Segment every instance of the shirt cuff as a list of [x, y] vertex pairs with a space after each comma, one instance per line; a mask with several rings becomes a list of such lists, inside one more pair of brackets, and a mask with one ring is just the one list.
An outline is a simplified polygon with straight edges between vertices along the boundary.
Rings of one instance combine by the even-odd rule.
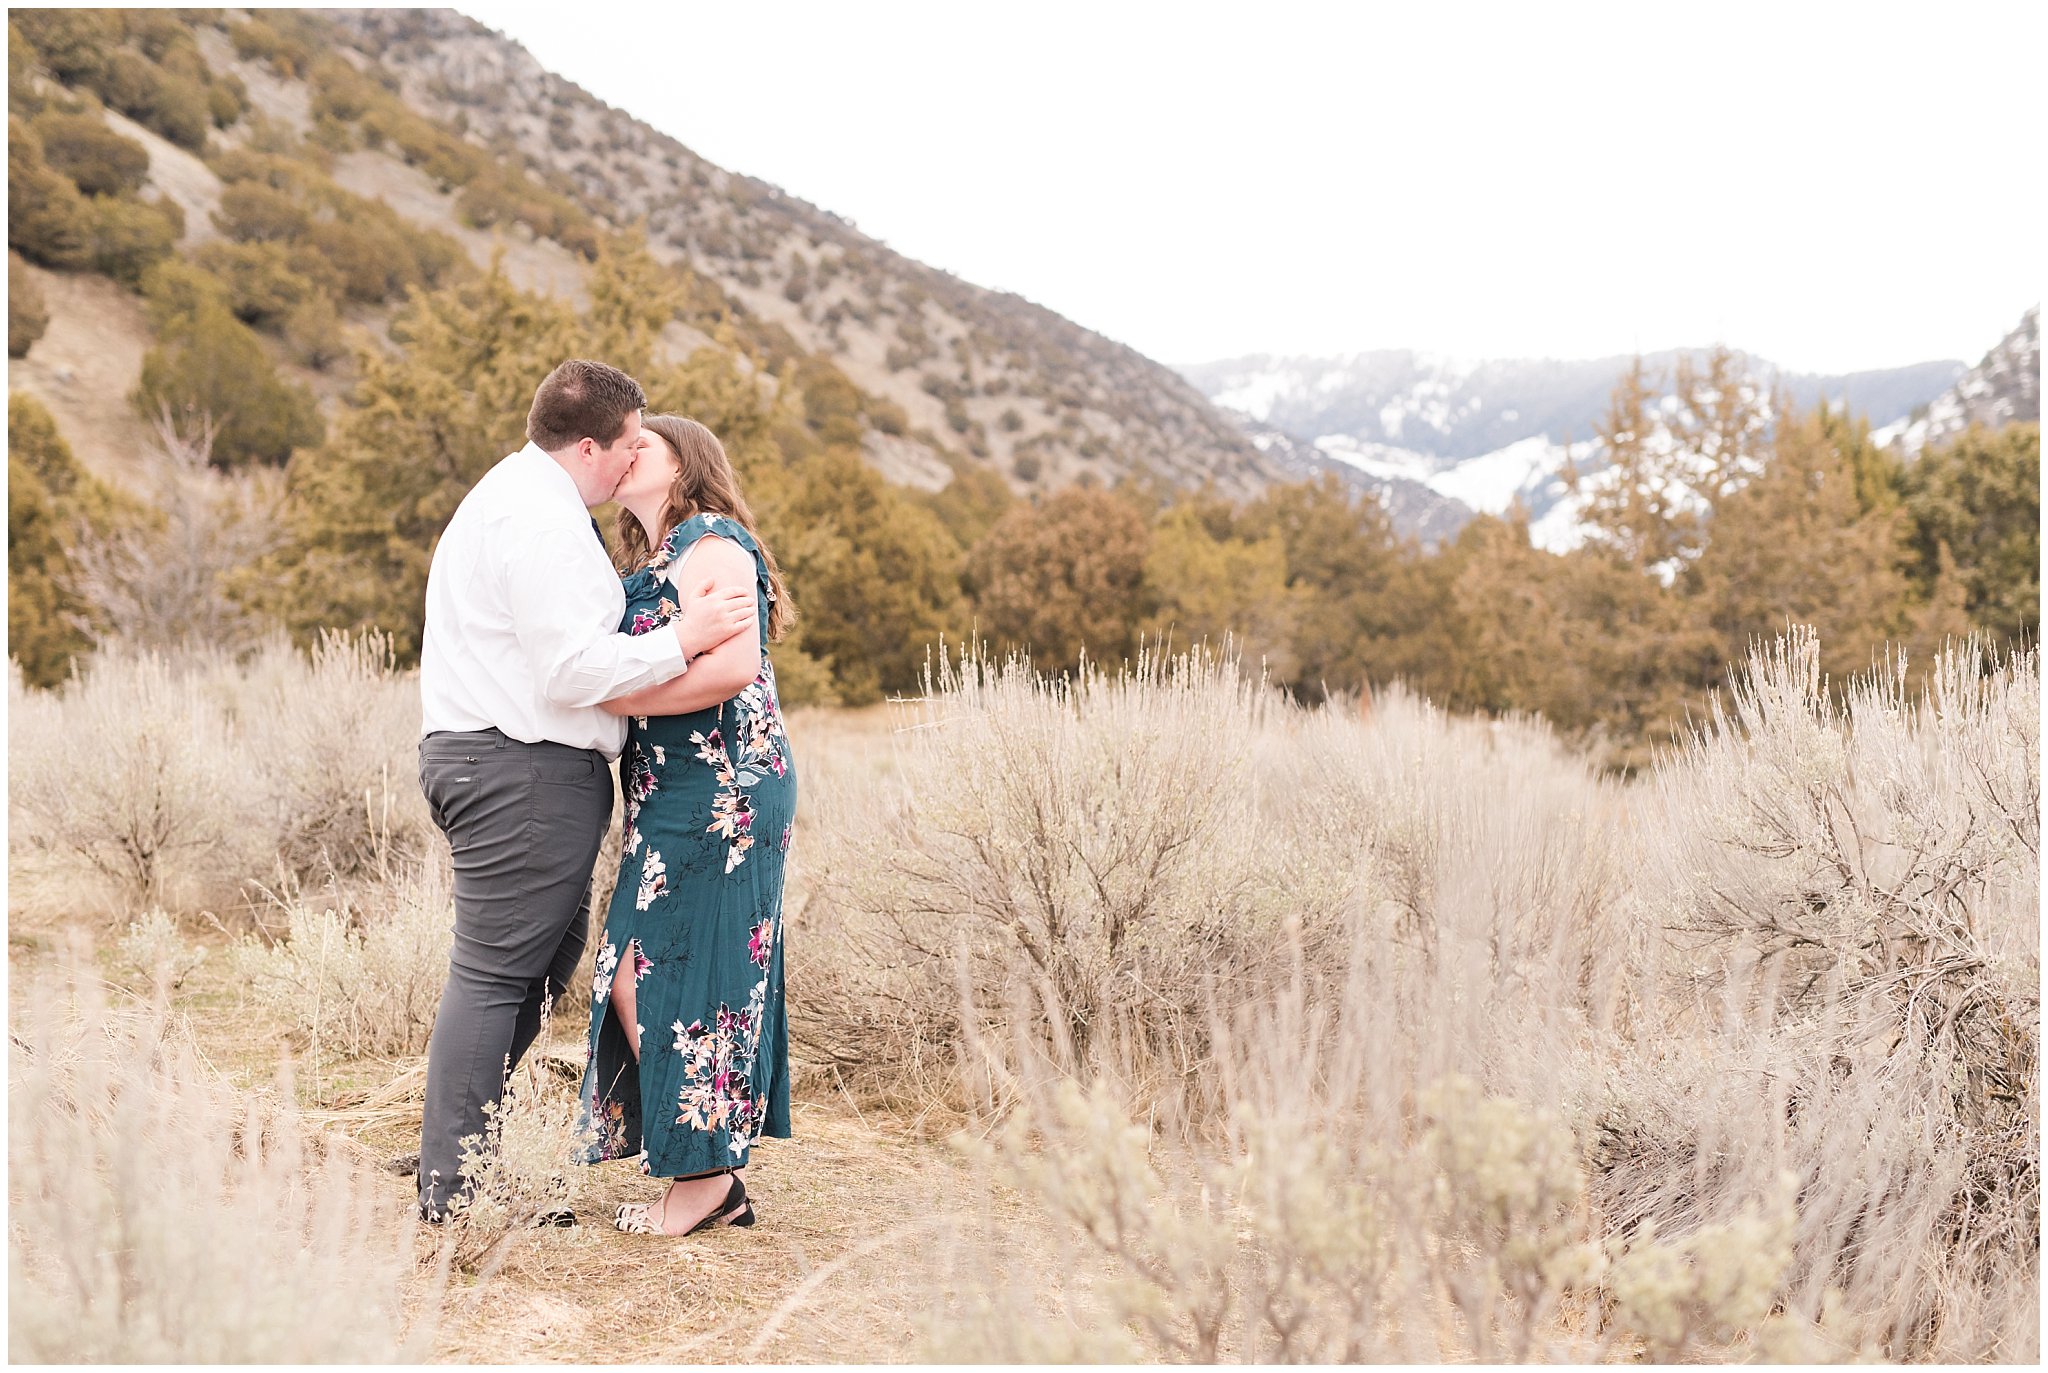
[[673, 624], [668, 624], [644, 635], [634, 636], [635, 647], [644, 646], [646, 652], [644, 660], [650, 668], [656, 669], [661, 675], [659, 679], [665, 681], [681, 674], [686, 668], [687, 656], [682, 648]]

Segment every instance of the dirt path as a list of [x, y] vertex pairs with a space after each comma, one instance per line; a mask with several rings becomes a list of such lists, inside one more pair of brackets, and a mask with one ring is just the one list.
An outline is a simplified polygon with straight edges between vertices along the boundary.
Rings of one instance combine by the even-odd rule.
[[[570, 1200], [579, 1225], [515, 1231], [481, 1275], [454, 1275], [442, 1299], [430, 1356], [437, 1362], [650, 1363], [906, 1362], [928, 1360], [952, 1342], [945, 1316], [978, 1310], [984, 1256], [992, 1243], [1049, 1275], [1064, 1264], [1058, 1234], [1014, 1194], [991, 1195], [968, 1161], [946, 1140], [857, 1107], [838, 1094], [810, 1094], [792, 1101], [793, 1139], [763, 1141], [747, 1174], [759, 1218], [755, 1226], [678, 1239], [619, 1234], [609, 1221], [620, 1202], [655, 1199], [661, 1186], [622, 1161], [576, 1171]], [[410, 1298], [430, 1296], [434, 1233], [411, 1219], [412, 1180], [383, 1170], [386, 1162], [417, 1148], [424, 1059], [300, 1062], [292, 1071], [308, 1119], [361, 1161], [397, 1223], [417, 1232], [421, 1276]], [[243, 1088], [275, 1086], [282, 1045], [276, 1034], [250, 1034], [225, 948], [213, 948], [174, 1001], [211, 1068]], [[10, 950], [13, 976], [30, 976], [60, 941], [23, 929]], [[568, 1071], [579, 1058], [581, 1043], [558, 1037], [541, 1057]]]

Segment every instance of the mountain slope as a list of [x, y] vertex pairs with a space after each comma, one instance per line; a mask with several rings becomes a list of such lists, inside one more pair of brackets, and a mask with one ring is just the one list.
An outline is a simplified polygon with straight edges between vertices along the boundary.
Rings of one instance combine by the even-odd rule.
[[407, 103], [438, 119], [461, 122], [470, 141], [506, 151], [567, 190], [590, 212], [620, 223], [643, 221], [656, 256], [690, 266], [754, 318], [785, 330], [799, 349], [827, 357], [865, 391], [903, 407], [910, 425], [998, 467], [1018, 484], [1059, 485], [1090, 472], [1107, 479], [1144, 472], [1181, 484], [1212, 480], [1233, 493], [1248, 493], [1278, 474], [1237, 428], [1173, 371], [1022, 298], [977, 287], [903, 257], [833, 215], [763, 182], [710, 165], [677, 141], [554, 76], [521, 46], [451, 11], [332, 11], [357, 48], [398, 79]]
[[[1436, 458], [1470, 459], [1538, 435], [1558, 441], [1589, 436], [1604, 412], [1613, 384], [1632, 362], [1625, 356], [1577, 361], [1522, 359], [1468, 361], [1406, 351], [1383, 351], [1333, 358], [1255, 356], [1183, 367], [1180, 371], [1213, 401], [1310, 440], [1339, 433], [1361, 443], [1392, 445]], [[1753, 358], [1749, 365], [1760, 378], [1786, 387], [1796, 402], [1809, 406], [1822, 396], [1847, 404], [1879, 426], [1896, 419], [1932, 398], [1963, 373], [1960, 362], [1939, 362], [1839, 376], [1788, 373]], [[1650, 371], [1668, 374], [1680, 355], [1676, 350], [1644, 356]]]
[[[1504, 513], [1517, 503], [1532, 517], [1532, 536], [1542, 547], [1569, 548], [1581, 537], [1568, 491], [1556, 475], [1568, 455], [1584, 470], [1597, 461], [1592, 442], [1617, 379], [1633, 361], [1626, 357], [1570, 361], [1544, 359], [1462, 360], [1396, 349], [1326, 358], [1259, 355], [1182, 367], [1182, 373], [1217, 404], [1238, 415], [1245, 431], [1267, 451], [1289, 453], [1297, 470], [1313, 467], [1310, 450], [1331, 466], [1357, 474], [1356, 484], [1385, 493], [1401, 529], [1432, 541], [1452, 533], [1474, 512]], [[1962, 374], [1960, 362], [1937, 362], [1845, 375], [1789, 374], [1760, 359], [1743, 359], [1758, 383], [1783, 388], [1803, 407], [1825, 399], [1884, 423], [1919, 407]], [[1650, 373], [1669, 377], [1682, 354], [1670, 350], [1644, 357]]]
[[1874, 434], [1878, 441], [1912, 455], [1947, 442], [1974, 423], [1995, 429], [2007, 423], [2039, 421], [2039, 305], [2028, 310], [2016, 327], [1949, 388], [1905, 418], [1889, 423]]
[[[387, 205], [409, 224], [448, 235], [478, 265], [499, 259], [515, 283], [580, 303], [598, 241], [611, 230], [644, 231], [651, 253], [683, 275], [698, 309], [664, 333], [670, 357], [688, 353], [722, 320], [782, 378], [818, 359], [843, 373], [873, 403], [861, 406], [864, 455], [892, 479], [937, 489], [970, 464], [988, 467], [1016, 491], [1134, 475], [1249, 496], [1283, 472], [1177, 373], [1026, 300], [979, 288], [900, 256], [828, 212], [698, 158], [681, 144], [549, 73], [520, 46], [451, 11], [165, 11], [149, 23], [189, 44], [212, 82], [234, 83], [247, 109], [181, 148], [103, 107], [66, 73], [30, 68], [24, 78], [54, 101], [79, 101], [150, 155], [144, 192], [183, 209], [185, 255], [231, 237], [216, 221], [224, 192], [220, 158], [253, 150], [314, 157], [335, 188]], [[88, 465], [113, 473], [137, 436], [104, 443], [81, 418], [96, 404], [122, 406], [149, 336], [134, 330], [137, 312], [103, 312], [90, 321], [69, 321], [57, 339], [115, 328], [130, 369], [84, 395], [52, 369], [17, 365], [15, 381], [49, 400]], [[330, 403], [346, 387], [346, 369], [307, 370], [266, 335], [279, 369]], [[340, 302], [347, 322], [386, 336], [402, 299]]]

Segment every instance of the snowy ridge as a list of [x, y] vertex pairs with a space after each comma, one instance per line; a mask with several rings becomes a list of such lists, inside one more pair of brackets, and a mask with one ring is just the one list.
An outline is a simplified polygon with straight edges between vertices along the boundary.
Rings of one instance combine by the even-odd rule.
[[1974, 423], [1993, 428], [2016, 422], [2039, 422], [2039, 350], [2038, 305], [2029, 309], [2015, 328], [1974, 367], [1920, 410], [1873, 432], [1874, 440], [1911, 456], [1949, 441]]
[[[1584, 491], [1571, 493], [1557, 474], [1569, 456], [1582, 474], [1581, 488], [1598, 488], [1594, 437], [1630, 357], [1569, 361], [1542, 359], [1474, 360], [1402, 350], [1323, 358], [1258, 355], [1177, 369], [1215, 403], [1234, 415], [1264, 453], [1291, 451], [1294, 470], [1337, 470], [1362, 489], [1402, 493], [1403, 503], [1387, 502], [1401, 531], [1432, 541], [1450, 536], [1473, 513], [1504, 514], [1518, 503], [1531, 520], [1531, 540], [1562, 552], [1584, 541]], [[1964, 376], [1963, 364], [1951, 360], [1836, 376], [1788, 373], [1761, 359], [1743, 357], [1740, 363], [1758, 389], [1783, 388], [1799, 405], [1843, 404], [1879, 424], [1907, 418]], [[1669, 382], [1680, 352], [1645, 355], [1647, 372]], [[1656, 402], [1667, 418], [1678, 406], [1668, 393]]]

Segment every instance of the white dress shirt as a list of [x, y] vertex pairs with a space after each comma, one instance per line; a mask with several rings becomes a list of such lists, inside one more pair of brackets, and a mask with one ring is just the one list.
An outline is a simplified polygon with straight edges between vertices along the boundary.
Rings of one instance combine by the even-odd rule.
[[494, 727], [520, 742], [550, 741], [618, 757], [624, 744], [626, 720], [598, 708], [599, 702], [674, 678], [684, 670], [685, 656], [670, 628], [638, 636], [617, 632], [626, 607], [622, 583], [603, 549], [573, 479], [551, 456], [531, 443], [497, 463], [462, 500], [433, 554], [427, 586], [421, 668], [422, 736], [438, 731], [474, 731]]

